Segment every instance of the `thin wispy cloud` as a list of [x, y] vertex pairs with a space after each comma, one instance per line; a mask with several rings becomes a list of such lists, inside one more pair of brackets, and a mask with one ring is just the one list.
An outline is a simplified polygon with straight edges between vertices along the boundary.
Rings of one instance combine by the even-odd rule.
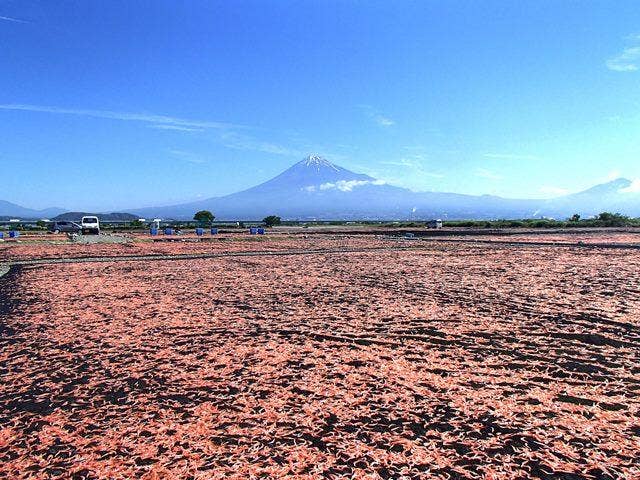
[[384, 161], [378, 162], [382, 165], [394, 166], [399, 167], [405, 167], [414, 168], [418, 166], [416, 163], [404, 158], [402, 158], [398, 160], [394, 160]]
[[149, 125], [150, 128], [162, 130], [169, 130], [185, 132], [199, 132], [204, 131], [204, 128], [198, 128], [181, 126], [177, 125], [163, 124], [155, 124], [153, 125]]
[[503, 160], [537, 160], [540, 158], [533, 155], [523, 154], [501, 153], [484, 153], [482, 156], [486, 158], [496, 159]]
[[626, 37], [626, 40], [635, 44], [626, 48], [619, 54], [607, 60], [606, 63], [607, 68], [613, 71], [622, 72], [632, 72], [640, 70], [640, 34], [633, 34]]
[[429, 156], [425, 153], [423, 149], [416, 147], [412, 148], [404, 147], [404, 149], [414, 153], [405, 154], [401, 157], [396, 159], [384, 160], [379, 163], [385, 165], [395, 166], [419, 169], [422, 169], [424, 162], [428, 160]]
[[0, 104], [0, 110], [13, 110], [82, 116], [147, 123], [157, 125], [165, 125], [192, 128], [210, 129], [223, 130], [236, 128], [247, 128], [242, 126], [223, 122], [195, 120], [156, 114], [142, 113], [122, 112], [106, 110], [82, 109], [64, 108], [52, 106], [48, 106], [25, 104]]
[[124, 112], [105, 110], [66, 108], [51, 106], [24, 104], [0, 104], [0, 110], [11, 111], [22, 111], [79, 116], [107, 119], [130, 122], [138, 122], [150, 128], [169, 131], [186, 132], [211, 131], [216, 132], [216, 141], [228, 148], [239, 150], [248, 150], [287, 156], [302, 156], [304, 152], [271, 142], [259, 140], [246, 133], [252, 129], [247, 126], [224, 122], [199, 120], [148, 113]]
[[625, 49], [622, 53], [606, 61], [607, 68], [614, 71], [623, 72], [630, 72], [639, 70], [640, 58], [640, 46], [638, 47], [633, 47]]
[[395, 125], [395, 121], [391, 120], [391, 119], [380, 114], [377, 114], [373, 116], [374, 121], [377, 123], [381, 126], [390, 126]]
[[370, 105], [363, 104], [358, 106], [365, 112], [366, 116], [378, 125], [382, 127], [389, 127], [395, 125], [395, 121], [389, 117], [380, 113], [377, 109]]
[[16, 23], [26, 24], [30, 24], [33, 23], [25, 20], [4, 16], [0, 16], [0, 21], [4, 21]]
[[380, 162], [381, 165], [385, 165], [390, 166], [408, 169], [414, 171], [413, 175], [435, 178], [440, 179], [445, 177], [445, 175], [441, 173], [425, 170], [423, 166], [419, 164], [406, 160], [402, 160], [396, 161], [386, 161]]
[[417, 152], [409, 155], [406, 155], [397, 159], [387, 160], [379, 162], [379, 164], [403, 169], [409, 171], [409, 175], [415, 178], [429, 177], [430, 178], [441, 179], [446, 176], [442, 173], [425, 169], [425, 162], [429, 159], [429, 155], [423, 153], [424, 149], [421, 147], [404, 147], [405, 150]]
[[223, 132], [220, 136], [221, 143], [228, 148], [239, 150], [245, 150], [258, 151], [272, 154], [288, 156], [303, 156], [304, 152], [277, 144], [270, 142], [261, 141], [247, 135], [229, 131], [227, 132]]
[[192, 152], [181, 150], [177, 150], [175, 149], [170, 151], [171, 155], [181, 160], [189, 163], [198, 164], [203, 164], [207, 162], [199, 155]]
[[474, 171], [475, 176], [487, 179], [496, 181], [504, 179], [502, 178], [504, 177], [500, 175], [485, 168], [478, 168]]

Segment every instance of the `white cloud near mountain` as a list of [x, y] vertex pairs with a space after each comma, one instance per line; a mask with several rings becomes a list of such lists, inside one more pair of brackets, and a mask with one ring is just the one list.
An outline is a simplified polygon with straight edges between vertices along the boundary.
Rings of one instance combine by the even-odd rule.
[[367, 185], [383, 185], [387, 183], [382, 180], [341, 180], [334, 182], [328, 182], [315, 186], [313, 185], [305, 187], [304, 190], [310, 192], [332, 190], [338, 190], [344, 192], [350, 192], [359, 187]]
[[629, 186], [620, 190], [621, 193], [640, 193], [640, 179], [634, 179]]

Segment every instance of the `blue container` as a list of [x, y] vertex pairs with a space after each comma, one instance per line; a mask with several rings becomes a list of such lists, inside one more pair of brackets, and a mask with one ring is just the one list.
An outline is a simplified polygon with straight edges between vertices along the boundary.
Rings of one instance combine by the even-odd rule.
[[202, 228], [196, 228], [195, 231], [196, 235], [201, 236], [204, 234], [204, 229]]
[[4, 237], [4, 233], [2, 232], [0, 232], [0, 239], [3, 239]]
[[164, 233], [166, 235], [172, 235], [174, 234], [174, 230], [171, 228], [165, 228]]
[[16, 238], [20, 236], [20, 232], [16, 231], [10, 231], [9, 233], [9, 237], [12, 238]]
[[218, 233], [218, 228], [212, 228], [211, 227], [210, 232], [212, 235], [217, 235]]
[[249, 233], [252, 235], [256, 235], [258, 229], [254, 227], [250, 227]]
[[158, 229], [156, 228], [151, 228], [150, 231], [150, 235], [155, 236], [159, 235], [158, 234]]
[[258, 227], [257, 232], [260, 235], [264, 235], [265, 233], [265, 229], [263, 228], [259, 228]]

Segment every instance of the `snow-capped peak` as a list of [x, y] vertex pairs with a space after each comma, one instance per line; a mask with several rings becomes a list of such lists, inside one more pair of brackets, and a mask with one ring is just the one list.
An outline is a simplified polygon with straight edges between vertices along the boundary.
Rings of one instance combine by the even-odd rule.
[[300, 162], [300, 163], [307, 167], [315, 167], [319, 171], [323, 167], [327, 167], [339, 172], [339, 168], [327, 160], [322, 157], [318, 155], [310, 155]]

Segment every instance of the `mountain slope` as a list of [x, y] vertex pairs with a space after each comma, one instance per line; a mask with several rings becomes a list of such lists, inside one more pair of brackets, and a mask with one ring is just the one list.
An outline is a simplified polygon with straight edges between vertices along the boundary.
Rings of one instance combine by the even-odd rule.
[[[598, 185], [584, 191], [547, 200], [508, 199], [489, 195], [476, 196], [441, 192], [415, 192], [380, 181], [370, 176], [349, 171], [318, 156], [309, 156], [270, 180], [245, 190], [224, 196], [178, 205], [126, 210], [146, 218], [162, 218], [191, 219], [197, 210], [211, 210], [220, 220], [257, 219], [273, 214], [289, 219], [351, 220], [362, 219], [394, 220], [443, 218], [456, 219], [527, 218], [565, 218], [575, 213], [588, 217], [604, 211], [617, 212], [632, 216], [640, 216], [640, 189], [638, 183], [622, 178]], [[67, 211], [59, 208], [35, 210], [0, 200], [0, 217], [37, 219], [54, 217]]]
[[586, 190], [546, 201], [539, 207], [539, 214], [558, 218], [577, 213], [585, 217], [592, 216], [604, 211], [617, 212], [633, 216], [640, 216], [640, 189], [636, 189], [634, 183], [622, 177], [609, 182], [597, 185]]
[[31, 219], [48, 218], [59, 214], [65, 212], [65, 210], [60, 208], [49, 208], [41, 210], [30, 209], [4, 200], [0, 200], [0, 216], [7, 217]]
[[611, 210], [632, 215], [640, 215], [640, 194], [625, 191], [631, 188], [631, 181], [623, 179], [594, 187], [586, 191], [550, 200], [509, 199], [486, 195], [478, 196], [437, 192], [415, 192], [377, 180], [367, 175], [355, 173], [334, 164], [318, 156], [309, 156], [267, 182], [233, 194], [180, 205], [129, 210], [145, 217], [177, 218], [190, 219], [196, 211], [204, 209], [212, 211], [218, 219], [260, 219], [273, 213], [287, 219], [378, 219], [382, 220], [399, 219], [459, 218], [472, 219], [550, 217], [563, 218], [579, 212], [583, 216], [593, 215], [605, 210]]
[[74, 212], [73, 212], [66, 212], [51, 219], [57, 221], [70, 221], [79, 222], [85, 216], [97, 216], [101, 222], [127, 222], [136, 220], [140, 217], [132, 214], [119, 212], [107, 213]]

